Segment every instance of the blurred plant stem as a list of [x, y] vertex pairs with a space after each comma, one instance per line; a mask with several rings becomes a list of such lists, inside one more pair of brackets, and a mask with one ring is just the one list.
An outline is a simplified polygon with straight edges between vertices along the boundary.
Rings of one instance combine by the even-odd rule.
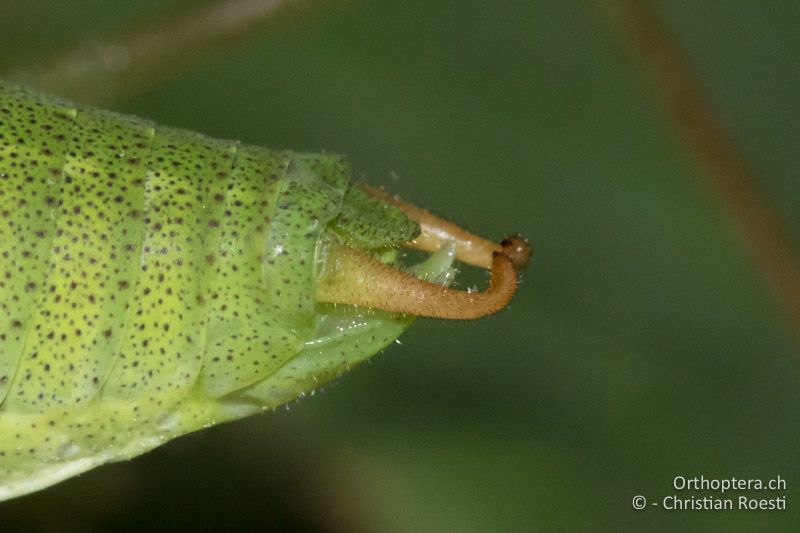
[[777, 299], [781, 303], [797, 334], [800, 339], [800, 262], [784, 224], [757, 186], [758, 181], [722, 122], [714, 112], [694, 74], [689, 62], [649, 0], [599, 0], [598, 4], [616, 31], [625, 41], [637, 65], [653, 87], [666, 115], [703, 169], [702, 175], [710, 181], [718, 199], [725, 207], [750, 250], [755, 262]]
[[141, 21], [119, 34], [108, 38], [85, 41], [32, 65], [26, 66], [14, 71], [1, 73], [3, 78], [19, 81], [39, 89], [84, 103], [100, 104], [162, 82], [166, 78], [172, 77], [227, 45], [239, 43], [261, 32], [266, 22], [271, 21], [289, 4], [304, 3], [299, 0], [220, 0], [201, 3], [192, 9], [184, 9], [169, 15], [158, 14], [154, 20]]

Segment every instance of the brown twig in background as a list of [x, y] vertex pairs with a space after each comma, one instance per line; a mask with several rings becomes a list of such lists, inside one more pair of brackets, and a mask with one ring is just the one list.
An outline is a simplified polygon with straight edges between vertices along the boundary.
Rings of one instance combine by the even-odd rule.
[[644, 0], [613, 0], [600, 3], [618, 31], [624, 35], [640, 67], [656, 88], [668, 115], [704, 169], [704, 174], [710, 181], [747, 243], [761, 272], [784, 307], [796, 330], [800, 335], [800, 264], [782, 222], [772, 209], [756, 185], [757, 181], [723, 125], [711, 108], [692, 72], [690, 65], [648, 1]]
[[38, 64], [8, 73], [3, 73], [3, 77], [24, 82], [36, 88], [86, 103], [97, 104], [162, 81], [206, 57], [220, 46], [240, 41], [261, 31], [264, 23], [275, 16], [279, 9], [298, 0], [220, 0], [166, 17], [141, 22], [120, 34], [109, 39], [86, 42], [56, 55]]

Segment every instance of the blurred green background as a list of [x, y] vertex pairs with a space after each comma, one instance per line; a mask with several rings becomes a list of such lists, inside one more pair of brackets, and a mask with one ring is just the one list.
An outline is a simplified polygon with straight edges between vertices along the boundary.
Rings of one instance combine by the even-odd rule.
[[[306, 1], [283, 8], [255, 37], [220, 49], [176, 74], [103, 104], [107, 107], [217, 136], [270, 147], [346, 153], [359, 175], [491, 239], [519, 231], [534, 244], [534, 259], [509, 310], [474, 323], [421, 320], [394, 346], [315, 395], [269, 414], [189, 435], [133, 461], [103, 467], [45, 491], [0, 504], [0, 529], [140, 530], [144, 528], [261, 528], [295, 531], [387, 531], [391, 532], [577, 530], [798, 530], [800, 498], [800, 349], [733, 225], [665, 116], [595, 3], [498, 0], [353, 1]], [[759, 182], [800, 248], [799, 91], [797, 3], [656, 1], [661, 15], [696, 67], [700, 79], [763, 182]], [[197, 2], [164, 0], [39, 2], [8, 0], [0, 3], [0, 72], [14, 71], [86, 39], [112, 35], [131, 24], [196, 6]], [[656, 507], [634, 512], [630, 499], [638, 493], [655, 502], [672, 493], [674, 476], [772, 478], [780, 475], [788, 482], [787, 499], [787, 512], [668, 512]], [[483, 278], [476, 272], [466, 272], [470, 284]], [[682, 492], [682, 497], [707, 495], [701, 491]]]

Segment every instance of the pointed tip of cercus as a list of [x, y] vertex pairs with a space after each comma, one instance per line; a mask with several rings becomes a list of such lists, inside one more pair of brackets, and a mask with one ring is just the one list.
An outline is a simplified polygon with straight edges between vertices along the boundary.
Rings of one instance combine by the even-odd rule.
[[510, 259], [515, 270], [520, 271], [528, 266], [532, 253], [532, 248], [527, 239], [517, 234], [506, 237], [501, 243], [502, 252]]
[[369, 307], [423, 317], [463, 320], [476, 319], [498, 312], [508, 305], [518, 286], [517, 273], [529, 263], [532, 248], [527, 240], [518, 235], [511, 235], [498, 244], [475, 235], [451, 223], [385, 192], [365, 187], [366, 192], [398, 207], [421, 227], [420, 237], [406, 243], [405, 247], [432, 252], [455, 242], [455, 259], [490, 270], [490, 280], [487, 288], [480, 292], [457, 290], [424, 280], [368, 257], [362, 252], [349, 247], [340, 247], [337, 253], [341, 262], [346, 258], [347, 267], [339, 269], [339, 275], [331, 275], [319, 281], [317, 296], [320, 301]]

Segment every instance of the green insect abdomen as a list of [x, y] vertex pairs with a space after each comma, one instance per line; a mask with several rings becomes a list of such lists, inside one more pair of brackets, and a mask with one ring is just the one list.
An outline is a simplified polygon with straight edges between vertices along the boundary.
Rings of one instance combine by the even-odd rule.
[[[246, 146], [158, 126], [141, 119], [81, 108], [0, 82], [0, 410], [0, 499], [39, 488], [104, 462], [134, 456], [178, 435], [283, 403], [363, 359], [395, 338], [410, 321], [377, 314], [345, 332], [332, 317], [319, 313], [314, 299], [315, 255], [324, 228], [341, 212], [349, 181], [341, 159], [331, 156], [304, 156]], [[409, 232], [405, 226], [389, 242]]]

